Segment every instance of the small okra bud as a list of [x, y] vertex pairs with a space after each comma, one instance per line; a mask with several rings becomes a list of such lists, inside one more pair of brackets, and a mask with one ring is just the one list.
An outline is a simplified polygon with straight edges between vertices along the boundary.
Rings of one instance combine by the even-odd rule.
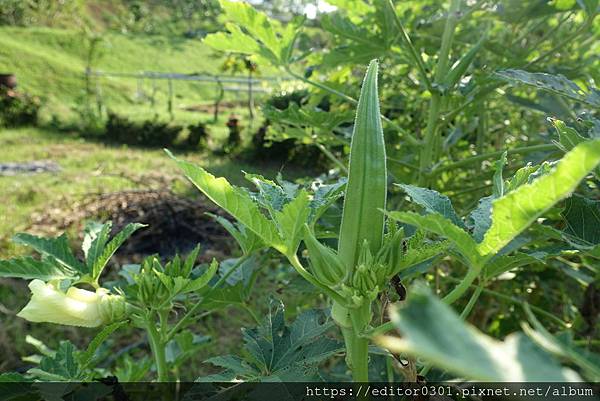
[[329, 286], [334, 286], [340, 284], [345, 278], [346, 270], [341, 260], [334, 250], [320, 243], [315, 237], [307, 226], [304, 227], [304, 241], [308, 251], [310, 264], [312, 272], [319, 281]]

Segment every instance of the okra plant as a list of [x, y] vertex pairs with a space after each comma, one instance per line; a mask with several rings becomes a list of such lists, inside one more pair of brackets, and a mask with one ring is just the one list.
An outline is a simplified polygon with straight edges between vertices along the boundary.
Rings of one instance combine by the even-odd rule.
[[[411, 198], [425, 209], [425, 214], [406, 211], [386, 211], [388, 175], [386, 169], [386, 156], [377, 89], [378, 63], [374, 60], [369, 64], [361, 89], [352, 136], [347, 181], [344, 186], [322, 187], [311, 190], [280, 180], [276, 182], [251, 174], [245, 175], [258, 189], [257, 194], [229, 184], [225, 178], [216, 178], [201, 167], [176, 159], [186, 175], [205, 195], [235, 218], [246, 229], [254, 233], [268, 246], [281, 253], [302, 277], [322, 291], [331, 300], [331, 316], [340, 329], [344, 338], [347, 364], [355, 381], [368, 381], [369, 343], [371, 338], [393, 327], [393, 322], [372, 328], [373, 306], [379, 295], [399, 273], [446, 252], [459, 258], [468, 268], [468, 272], [454, 289], [443, 298], [449, 305], [463, 296], [477, 278], [482, 289], [489, 280], [518, 264], [544, 255], [500, 255], [503, 249], [555, 203], [569, 195], [600, 161], [600, 140], [586, 140], [574, 147], [555, 165], [528, 166], [518, 171], [512, 180], [505, 182], [502, 173], [505, 157], [498, 163], [493, 195], [482, 200], [470, 216], [472, 235], [461, 218], [457, 216], [448, 198], [432, 190], [408, 185], [400, 185]], [[318, 221], [323, 212], [343, 193], [344, 198], [340, 229], [337, 238], [337, 251], [318, 241]], [[302, 242], [307, 250], [307, 263], [303, 263], [298, 253]], [[468, 314], [481, 291], [476, 291], [463, 314]], [[405, 230], [409, 225], [418, 229], [414, 235], [405, 238]], [[426, 239], [425, 232], [435, 233], [438, 239]]]
[[[600, 380], [600, 364], [584, 345], [594, 342], [597, 313], [600, 207], [598, 199], [600, 150], [600, 95], [593, 82], [598, 81], [597, 0], [540, 2], [497, 1], [397, 2], [390, 0], [328, 0], [339, 10], [310, 23], [325, 36], [314, 42], [301, 17], [282, 24], [244, 2], [221, 1], [226, 31], [208, 34], [203, 43], [217, 50], [250, 57], [311, 89], [306, 98], [282, 110], [267, 106], [262, 111], [272, 124], [269, 139], [290, 138], [317, 146], [331, 162], [333, 173], [306, 185], [245, 172], [252, 189], [237, 186], [169, 153], [193, 184], [234, 219], [212, 215], [240, 245], [241, 257], [197, 266], [198, 249], [167, 262], [157, 254], [108, 274], [104, 270], [120, 245], [143, 225], [131, 224], [111, 239], [111, 224], [89, 224], [84, 233], [82, 261], [70, 249], [66, 237], [44, 238], [19, 233], [14, 240], [35, 250], [41, 257], [24, 256], [0, 261], [0, 277], [28, 279], [32, 299], [17, 315], [31, 322], [101, 329], [84, 351], [63, 340], [53, 350], [31, 336], [26, 341], [40, 352], [26, 358], [36, 366], [8, 380], [89, 381], [114, 373], [121, 381], [180, 379], [182, 365], [209, 341], [197, 331], [203, 317], [218, 307], [236, 305], [256, 327], [242, 330], [243, 353], [214, 356], [205, 361], [225, 370], [198, 381], [322, 380], [319, 364], [342, 353], [353, 381], [381, 380], [370, 369], [384, 361], [388, 382], [397, 378], [398, 369], [409, 382], [437, 367], [460, 378], [493, 381]], [[286, 324], [283, 303], [271, 298], [264, 320], [253, 309], [251, 292], [261, 267], [274, 250], [286, 263], [280, 271], [293, 270], [322, 295], [315, 300], [303, 300], [303, 305], [318, 303], [326, 311], [304, 310]], [[101, 360], [102, 346], [117, 329], [143, 334], [134, 347], [145, 347], [152, 358], [137, 358], [125, 352], [121, 364], [112, 371]], [[587, 286], [584, 305], [547, 290], [548, 280], [532, 276], [541, 272], [560, 282], [565, 275]], [[486, 294], [511, 305], [498, 315], [518, 314], [521, 305], [526, 322], [506, 322], [501, 315], [489, 324], [486, 314], [495, 312], [481, 301]], [[563, 310], [561, 316], [538, 305], [522, 291], [536, 291]], [[543, 325], [548, 321], [565, 331], [555, 336]], [[497, 338], [505, 337], [501, 342], [468, 324], [468, 319]], [[336, 326], [340, 339], [325, 335]]]
[[[36, 340], [31, 341], [46, 357], [33, 359], [41, 364], [29, 370], [26, 378], [50, 381], [86, 381], [101, 377], [103, 372], [97, 369], [98, 359], [97, 350], [116, 329], [131, 328], [142, 329], [154, 360], [150, 365], [142, 363], [145, 368], [135, 374], [122, 373], [121, 380], [141, 380], [153, 365], [158, 382], [177, 378], [182, 364], [208, 343], [209, 338], [192, 332], [188, 326], [196, 322], [199, 308], [210, 309], [210, 302], [220, 297], [219, 291], [249, 291], [251, 286], [238, 286], [234, 274], [248, 263], [255, 263], [248, 255], [218, 263], [214, 258], [210, 264], [197, 264], [200, 248], [196, 247], [184, 259], [178, 255], [166, 263], [157, 256], [148, 256], [140, 264], [123, 266], [117, 279], [103, 276], [104, 270], [119, 247], [136, 231], [143, 228], [144, 224], [130, 224], [111, 238], [112, 224], [90, 222], [85, 229], [82, 245], [84, 260], [79, 260], [70, 249], [68, 239], [64, 234], [54, 238], [45, 238], [23, 233], [15, 236], [15, 242], [31, 247], [40, 255], [39, 260], [29, 255], [0, 261], [0, 277], [30, 279], [31, 300], [16, 316], [35, 323], [49, 323], [88, 328], [102, 328], [86, 351], [77, 351], [69, 341], [61, 342], [58, 351], [49, 351]], [[66, 371], [62, 365], [70, 363]], [[226, 284], [233, 279], [233, 285]]]

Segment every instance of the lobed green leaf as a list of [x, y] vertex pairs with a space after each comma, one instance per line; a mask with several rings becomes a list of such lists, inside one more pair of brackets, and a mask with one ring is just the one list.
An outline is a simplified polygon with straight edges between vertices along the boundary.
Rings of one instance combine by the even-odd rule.
[[587, 174], [594, 169], [600, 161], [600, 139], [579, 144], [563, 157], [553, 170], [530, 183], [519, 187], [505, 196], [494, 201], [492, 205], [492, 224], [477, 248], [482, 255], [488, 255], [497, 253], [514, 238], [524, 230], [542, 214], [557, 202], [570, 194]]
[[446, 196], [434, 190], [405, 184], [396, 184], [400, 187], [411, 197], [412, 201], [425, 208], [427, 213], [438, 213], [440, 214], [449, 220], [455, 225], [460, 227], [464, 227], [464, 223], [456, 213], [449, 198]]
[[92, 278], [97, 281], [103, 270], [116, 251], [134, 232], [141, 228], [147, 226], [139, 223], [130, 223], [125, 226], [126, 227], [111, 239], [102, 250], [101, 254], [96, 258], [92, 266]]
[[560, 74], [555, 75], [544, 73], [533, 73], [521, 70], [513, 69], [508, 69], [496, 72], [499, 77], [505, 80], [522, 84], [544, 90], [577, 101], [596, 107], [600, 107], [600, 92], [593, 90], [589, 92], [585, 92], [580, 86]]

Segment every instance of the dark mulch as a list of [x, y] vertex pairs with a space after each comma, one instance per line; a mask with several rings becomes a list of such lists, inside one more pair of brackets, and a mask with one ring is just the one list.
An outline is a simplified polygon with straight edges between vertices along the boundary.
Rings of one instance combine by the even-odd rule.
[[186, 253], [199, 244], [203, 247], [200, 257], [202, 261], [208, 261], [214, 257], [221, 258], [232, 253], [232, 241], [227, 232], [206, 213], [223, 214], [204, 197], [193, 199], [179, 196], [168, 190], [130, 190], [92, 196], [81, 202], [77, 202], [66, 208], [54, 208], [33, 217], [33, 224], [30, 231], [45, 233], [49, 231], [56, 233], [76, 228], [81, 233], [85, 220], [113, 221], [113, 234], [122, 229], [129, 223], [138, 222], [149, 225], [138, 231], [124, 244], [116, 255], [118, 263], [136, 263], [146, 256], [159, 253], [162, 257], [172, 256], [176, 253]]

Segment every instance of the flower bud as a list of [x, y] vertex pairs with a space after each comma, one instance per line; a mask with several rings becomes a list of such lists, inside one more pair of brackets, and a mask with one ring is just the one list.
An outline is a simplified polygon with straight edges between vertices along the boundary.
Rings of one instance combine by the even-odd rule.
[[346, 274], [346, 270], [341, 260], [334, 250], [320, 243], [314, 236], [306, 226], [304, 239], [309, 255], [311, 270], [317, 279], [328, 286], [335, 286], [340, 284], [345, 278]]
[[44, 322], [83, 327], [97, 327], [125, 317], [126, 311], [126, 303], [123, 297], [118, 295], [111, 295], [107, 289], [99, 288], [94, 292], [72, 287], [65, 293], [56, 288], [54, 284], [44, 282], [36, 279], [29, 284], [32, 294], [31, 301], [19, 312], [18, 316], [32, 322]]

